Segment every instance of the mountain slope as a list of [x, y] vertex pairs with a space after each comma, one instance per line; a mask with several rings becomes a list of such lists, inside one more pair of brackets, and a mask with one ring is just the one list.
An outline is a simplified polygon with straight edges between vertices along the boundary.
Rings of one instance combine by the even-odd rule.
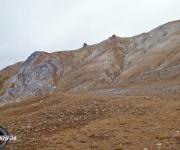
[[[179, 132], [180, 114], [180, 104], [179, 97], [171, 96], [160, 97], [152, 96], [151, 97], [147, 96], [104, 96], [80, 94], [75, 94], [58, 92], [51, 95], [42, 96], [42, 97], [31, 98], [21, 102], [9, 104], [1, 107], [0, 112], [0, 121], [2, 126], [7, 128], [10, 133], [17, 136], [17, 141], [10, 141], [4, 150], [65, 150], [142, 150], [146, 148], [154, 150], [158, 149], [167, 150], [180, 150], [180, 136]], [[161, 143], [160, 148], [157, 147], [158, 143]]]
[[[134, 92], [134, 94], [142, 94], [141, 89], [136, 89], [141, 83], [146, 87], [142, 89], [148, 94], [152, 94], [154, 93], [151, 89], [155, 85], [155, 92], [166, 93], [170, 90], [170, 93], [179, 93], [180, 85], [179, 87], [180, 80], [178, 76], [180, 75], [180, 21], [174, 21], [161, 26], [149, 32], [138, 35], [134, 37], [122, 38], [114, 35], [108, 39], [98, 44], [92, 45], [85, 45], [78, 50], [74, 51], [54, 52], [56, 53], [37, 52], [33, 53], [22, 65], [19, 71], [8, 79], [6, 86], [6, 90], [4, 94], [0, 99], [1, 102], [6, 102], [23, 99], [29, 96], [38, 96], [43, 95], [57, 91], [79, 92], [83, 91], [90, 92], [95, 91], [101, 93], [113, 93], [111, 89], [118, 89], [115, 94], [123, 94], [121, 93], [129, 94]], [[169, 81], [169, 82], [160, 83], [164, 80]], [[175, 78], [176, 77], [176, 82], [170, 80]], [[149, 83], [151, 83], [151, 87], [149, 90]], [[157, 82], [152, 82], [155, 78]], [[138, 85], [136, 88], [131, 86]]]

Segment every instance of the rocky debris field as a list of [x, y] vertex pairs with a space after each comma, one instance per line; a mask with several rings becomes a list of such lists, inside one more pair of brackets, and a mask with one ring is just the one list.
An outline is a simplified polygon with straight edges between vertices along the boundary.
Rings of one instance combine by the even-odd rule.
[[11, 134], [17, 135], [17, 141], [11, 141], [4, 150], [36, 150], [34, 149], [43, 150], [104, 150], [180, 150], [180, 105], [179, 96], [162, 97], [154, 96], [104, 96], [62, 93], [55, 93], [55, 94], [37, 98], [31, 98], [30, 100], [11, 104], [1, 107], [0, 112], [0, 121], [2, 126], [7, 127]]

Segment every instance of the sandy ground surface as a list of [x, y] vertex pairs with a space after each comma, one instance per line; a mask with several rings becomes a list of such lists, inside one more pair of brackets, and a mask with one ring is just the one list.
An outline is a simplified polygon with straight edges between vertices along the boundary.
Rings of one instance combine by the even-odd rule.
[[10, 133], [17, 136], [17, 141], [10, 141], [4, 150], [180, 150], [180, 96], [102, 96], [82, 94], [58, 93], [38, 98], [32, 98], [27, 101], [11, 104], [1, 107], [0, 112], [0, 124], [8, 129]]

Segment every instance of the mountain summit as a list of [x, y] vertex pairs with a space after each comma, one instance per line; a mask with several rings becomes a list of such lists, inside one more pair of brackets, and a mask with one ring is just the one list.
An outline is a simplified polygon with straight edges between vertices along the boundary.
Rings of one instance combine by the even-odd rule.
[[94, 45], [89, 45], [85, 43], [83, 47], [77, 50], [71, 51], [63, 51], [51, 53], [36, 51], [24, 62], [15, 64], [0, 71], [0, 89], [1, 87], [0, 96], [0, 102], [5, 103], [17, 100], [21, 100], [30, 96], [40, 96], [58, 91], [79, 92], [83, 91], [86, 92], [93, 92], [103, 94], [114, 94], [112, 93], [129, 95], [134, 94], [140, 95], [147, 94], [177, 94], [180, 90], [180, 21], [175, 21], [163, 25], [154, 29], [150, 32], [141, 34], [133, 37], [127, 37], [125, 38], [114, 35], [106, 40]]

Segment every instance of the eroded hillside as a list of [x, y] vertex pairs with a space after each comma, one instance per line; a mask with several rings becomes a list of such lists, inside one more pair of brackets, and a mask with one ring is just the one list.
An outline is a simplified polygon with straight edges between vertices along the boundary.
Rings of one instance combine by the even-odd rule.
[[10, 133], [17, 136], [17, 141], [10, 141], [4, 149], [7, 150], [180, 150], [180, 53], [180, 21], [174, 21], [161, 26], [149, 32], [132, 37], [123, 38], [114, 35], [108, 39], [97, 44], [91, 45], [84, 44], [82, 48], [72, 51], [61, 51], [52, 53], [42, 52], [35, 52], [24, 62], [15, 64], [0, 71], [0, 125], [7, 128]]
[[[155, 94], [158, 92], [165, 94], [173, 93], [178, 94], [180, 89], [179, 85], [180, 81], [179, 79], [180, 71], [180, 21], [174, 21], [161, 26], [147, 33], [145, 33], [132, 37], [126, 38], [118, 37], [114, 35], [108, 39], [98, 44], [92, 45], [84, 45], [80, 50], [49, 53], [45, 52], [35, 52], [13, 73], [8, 76], [6, 84], [4, 84], [4, 78], [1, 78], [1, 89], [3, 89], [1, 100], [1, 102], [7, 102], [17, 100], [21, 100], [29, 96], [39, 96], [54, 92], [55, 91], [66, 91], [75, 92], [84, 91], [89, 92], [94, 91], [104, 93], [101, 91], [107, 91], [113, 94], [114, 89], [119, 89], [114, 92], [117, 94], [127, 94], [131, 93], [138, 94], [143, 94], [139, 88], [143, 83], [147, 88], [143, 89], [145, 94]], [[155, 89], [155, 93], [154, 91], [150, 89]]]

